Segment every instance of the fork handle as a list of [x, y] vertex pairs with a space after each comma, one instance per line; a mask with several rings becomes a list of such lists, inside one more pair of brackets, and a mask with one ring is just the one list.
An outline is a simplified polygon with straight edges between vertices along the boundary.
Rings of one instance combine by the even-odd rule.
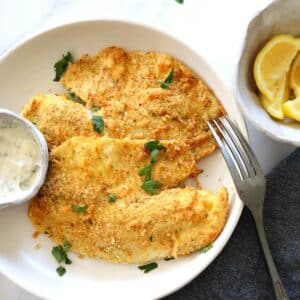
[[257, 214], [253, 214], [253, 215], [256, 225], [257, 232], [260, 240], [261, 245], [267, 264], [273, 283], [273, 285], [276, 297], [277, 300], [289, 300], [289, 298], [285, 290], [273, 260], [266, 237], [263, 222], [262, 213], [258, 215]]

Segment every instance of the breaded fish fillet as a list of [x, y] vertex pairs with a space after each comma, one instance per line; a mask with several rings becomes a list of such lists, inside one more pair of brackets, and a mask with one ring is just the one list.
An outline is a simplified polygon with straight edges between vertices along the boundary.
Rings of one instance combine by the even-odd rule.
[[68, 139], [74, 136], [99, 136], [99, 134], [93, 130], [93, 126], [91, 120], [90, 112], [82, 105], [70, 100], [66, 96], [62, 95], [44, 94], [46, 95], [38, 95], [32, 98], [29, 103], [24, 106], [22, 110], [21, 115], [26, 118], [37, 126], [45, 136], [48, 143], [49, 149], [51, 149], [59, 145]]
[[[48, 143], [49, 149], [51, 149], [61, 144], [73, 136], [102, 136], [94, 130], [91, 120], [91, 111], [82, 105], [72, 101], [63, 95], [55, 95], [47, 94], [45, 95], [39, 95], [32, 98], [29, 103], [25, 105], [21, 113], [23, 117], [27, 118], [37, 126], [45, 136]], [[210, 139], [205, 141], [202, 146], [197, 149], [197, 160], [198, 160], [210, 154], [215, 145], [214, 141]], [[185, 143], [180, 140], [181, 147], [185, 149]], [[99, 115], [101, 114], [101, 110], [95, 113]], [[105, 129], [104, 135], [109, 135]], [[186, 149], [190, 149], [188, 144]]]
[[98, 201], [93, 201], [89, 198], [81, 201], [81, 205], [88, 205], [87, 211], [79, 214], [72, 210], [73, 198], [48, 198], [41, 194], [30, 203], [29, 215], [33, 223], [39, 232], [47, 232], [56, 243], [62, 244], [65, 240], [70, 242], [72, 251], [82, 256], [99, 258], [113, 262], [130, 263], [142, 263], [157, 259], [187, 255], [211, 243], [217, 238], [224, 226], [228, 210], [226, 189], [222, 189], [215, 195], [208, 192], [190, 187], [182, 189], [177, 188], [166, 190], [155, 196], [140, 196], [136, 202], [124, 205], [123, 199], [119, 199], [114, 203], [107, 203], [101, 206]]
[[[93, 57], [86, 55], [74, 63], [70, 65], [61, 79], [62, 84], [88, 103], [89, 106], [96, 105], [101, 108], [101, 114], [107, 125], [107, 133], [109, 137], [120, 138], [128, 137], [136, 139], [157, 139], [168, 140], [172, 139], [187, 143], [192, 148], [197, 160], [201, 158], [198, 154], [199, 148], [204, 147], [210, 153], [215, 150], [216, 145], [207, 128], [206, 121], [212, 118], [222, 115], [224, 111], [219, 101], [204, 83], [181, 62], [165, 54], [154, 52], [146, 52], [138, 51], [126, 52], [118, 47], [104, 48], [99, 54]], [[174, 69], [174, 79], [167, 90], [160, 87], [161, 82], [165, 79], [172, 69]]]
[[[108, 194], [113, 193], [117, 198], [121, 198], [138, 193], [146, 194], [141, 187], [145, 177], [139, 175], [139, 170], [150, 164], [150, 153], [145, 150], [144, 145], [147, 141], [141, 140], [117, 139], [113, 139], [105, 137], [73, 137], [51, 151], [51, 159], [48, 174], [48, 178], [41, 190], [41, 194], [51, 198], [70, 198], [76, 204], [82, 201], [98, 201], [103, 198], [106, 204]], [[158, 158], [153, 167], [152, 175], [152, 179], [162, 183], [162, 189], [176, 186], [185, 179], [192, 173], [197, 173], [197, 166], [190, 152], [183, 146], [170, 141], [160, 141], [166, 147], [166, 151], [160, 151]], [[135, 196], [131, 196], [130, 200], [133, 200]]]
[[[137, 171], [149, 161], [149, 155], [143, 150], [143, 141], [113, 140], [105, 137], [99, 138], [74, 137], [52, 151], [50, 167], [46, 182], [37, 196], [31, 201], [29, 209], [29, 217], [39, 232], [47, 232], [55, 242], [61, 243], [65, 240], [71, 243], [73, 251], [83, 256], [102, 258], [109, 261], [129, 263], [144, 262], [165, 257], [186, 255], [214, 241], [221, 231], [225, 223], [227, 212], [227, 193], [225, 189], [221, 189], [217, 195], [191, 188], [165, 190], [154, 196], [147, 195], [140, 187], [142, 181]], [[189, 159], [183, 155], [181, 150], [174, 148], [172, 142], [163, 143], [167, 150], [156, 163], [153, 177], [162, 182], [164, 187], [171, 186], [185, 177], [186, 167]], [[86, 206], [86, 211], [78, 213], [73, 210], [73, 205]], [[114, 203], [110, 203], [107, 198], [109, 193], [114, 193], [117, 199]]]

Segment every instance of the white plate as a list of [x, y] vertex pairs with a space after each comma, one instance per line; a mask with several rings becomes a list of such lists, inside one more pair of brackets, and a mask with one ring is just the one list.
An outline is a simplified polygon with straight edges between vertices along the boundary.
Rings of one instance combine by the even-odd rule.
[[[27, 205], [10, 208], [0, 211], [0, 271], [14, 282], [34, 294], [47, 299], [127, 299], [152, 299], [161, 297], [174, 291], [186, 284], [206, 268], [220, 252], [230, 237], [239, 219], [242, 209], [242, 203], [236, 195], [231, 179], [220, 153], [218, 152], [199, 163], [204, 170], [200, 177], [203, 186], [215, 191], [223, 184], [229, 189], [230, 197], [230, 211], [225, 228], [214, 244], [213, 248], [205, 254], [197, 253], [185, 258], [169, 261], [158, 261], [159, 267], [150, 273], [144, 274], [134, 265], [119, 265], [91, 259], [80, 259], [72, 255], [73, 264], [67, 267], [66, 276], [58, 277], [55, 270], [57, 265], [51, 254], [52, 243], [45, 235], [33, 240], [32, 235], [34, 229], [27, 216]], [[166, 52], [183, 61], [202, 77], [220, 99], [231, 117], [239, 126], [246, 136], [246, 132], [243, 120], [231, 95], [205, 61], [194, 51], [179, 41], [163, 32], [141, 25], [126, 22], [97, 20], [70, 24], [59, 27], [37, 35], [21, 44], [2, 57], [0, 64], [0, 96], [1, 106], [19, 112], [22, 106], [30, 97], [40, 93], [57, 92], [61, 90], [60, 84], [53, 82], [54, 73], [53, 66], [63, 53], [71, 50], [76, 59], [84, 53], [94, 54], [101, 48], [114, 45], [123, 47], [129, 50], [152, 50]], [[34, 246], [39, 242], [43, 247], [37, 251]]]

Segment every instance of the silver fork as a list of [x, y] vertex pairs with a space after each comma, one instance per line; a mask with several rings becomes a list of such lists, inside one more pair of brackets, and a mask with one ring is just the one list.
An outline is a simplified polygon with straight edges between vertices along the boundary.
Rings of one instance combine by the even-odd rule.
[[276, 299], [281, 300], [287, 300], [289, 299], [278, 273], [271, 254], [265, 234], [263, 222], [263, 207], [266, 188], [266, 183], [264, 174], [260, 165], [250, 147], [244, 138], [241, 133], [229, 118], [230, 117], [225, 116], [213, 120], [207, 123], [210, 130], [213, 136], [220, 148], [228, 167], [234, 182], [237, 191], [241, 199], [251, 212], [255, 222], [257, 231], [268, 267], [273, 283]]

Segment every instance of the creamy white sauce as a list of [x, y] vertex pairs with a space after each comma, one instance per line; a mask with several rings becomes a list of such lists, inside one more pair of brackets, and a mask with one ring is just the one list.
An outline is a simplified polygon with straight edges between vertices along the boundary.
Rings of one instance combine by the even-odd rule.
[[22, 123], [15, 120], [8, 119], [0, 120], [0, 202], [5, 202], [12, 198], [16, 198], [26, 192], [35, 182], [41, 170], [41, 152], [39, 146], [28, 129], [22, 125]]

